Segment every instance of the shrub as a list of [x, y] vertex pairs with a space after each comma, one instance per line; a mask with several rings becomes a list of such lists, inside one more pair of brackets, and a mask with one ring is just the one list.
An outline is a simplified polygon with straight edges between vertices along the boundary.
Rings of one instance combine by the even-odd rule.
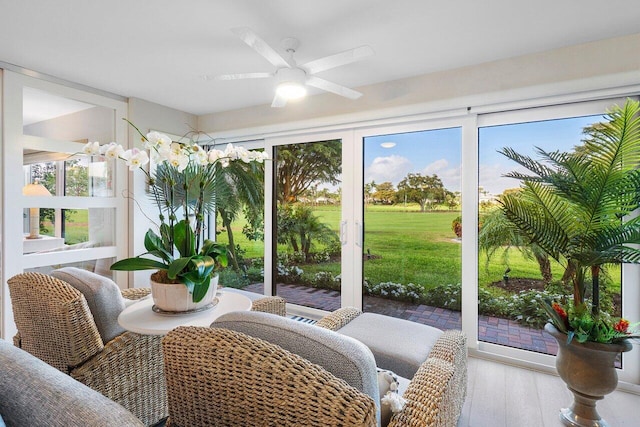
[[239, 289], [243, 288], [250, 284], [249, 279], [243, 273], [239, 273], [235, 271], [231, 268], [226, 268], [219, 271], [219, 283], [221, 286]]
[[424, 293], [423, 303], [427, 305], [444, 308], [456, 311], [461, 311], [461, 284], [447, 284], [439, 285], [429, 290]]
[[420, 302], [423, 295], [423, 290], [422, 286], [411, 283], [404, 285], [399, 283], [389, 282], [384, 282], [372, 285], [365, 280], [365, 291], [367, 295], [380, 296], [384, 298], [391, 298], [403, 301], [416, 302]]
[[340, 276], [333, 276], [332, 273], [324, 271], [315, 273], [311, 280], [312, 286], [318, 288], [336, 290], [340, 291], [341, 281]]
[[457, 238], [461, 238], [462, 236], [462, 216], [457, 216], [452, 222], [452, 230], [455, 234]]
[[301, 277], [304, 272], [302, 269], [296, 266], [288, 266], [284, 265], [279, 262], [277, 268], [277, 280], [278, 280], [284, 283], [299, 283]]

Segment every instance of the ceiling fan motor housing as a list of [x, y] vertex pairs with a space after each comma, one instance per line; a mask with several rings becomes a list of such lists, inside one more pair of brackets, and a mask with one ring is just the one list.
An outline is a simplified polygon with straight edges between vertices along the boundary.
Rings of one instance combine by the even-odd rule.
[[303, 69], [297, 68], [281, 68], [276, 71], [276, 77], [279, 83], [298, 83], [296, 84], [304, 85], [306, 78], [306, 73]]

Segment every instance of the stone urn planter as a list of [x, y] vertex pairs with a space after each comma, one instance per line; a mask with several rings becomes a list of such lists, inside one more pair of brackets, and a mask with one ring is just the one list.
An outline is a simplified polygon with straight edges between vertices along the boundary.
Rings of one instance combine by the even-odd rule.
[[199, 311], [215, 306], [214, 301], [217, 292], [219, 275], [217, 274], [212, 277], [207, 293], [202, 300], [196, 303], [193, 302], [192, 294], [188, 290], [187, 286], [182, 283], [163, 283], [155, 281], [156, 273], [154, 273], [150, 280], [152, 297], [154, 302], [154, 311], [161, 313], [175, 313]]
[[607, 344], [591, 342], [579, 343], [574, 340], [567, 345], [567, 334], [561, 333], [552, 324], [547, 323], [544, 329], [558, 341], [558, 353], [556, 359], [556, 367], [559, 375], [574, 396], [573, 404], [568, 408], [560, 409], [560, 419], [564, 425], [575, 427], [608, 427], [606, 421], [601, 418], [596, 409], [596, 402], [616, 389], [618, 381], [616, 369], [614, 364], [618, 354], [632, 349], [632, 344], [625, 342]]

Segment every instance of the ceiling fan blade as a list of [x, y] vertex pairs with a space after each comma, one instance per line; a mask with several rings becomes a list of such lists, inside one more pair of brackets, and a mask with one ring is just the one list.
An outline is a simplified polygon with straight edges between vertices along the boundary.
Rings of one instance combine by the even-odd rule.
[[231, 29], [231, 31], [239, 37], [243, 41], [266, 59], [272, 64], [278, 68], [283, 68], [291, 66], [285, 59], [270, 46], [259, 36], [250, 29], [245, 27]]
[[248, 73], [232, 74], [213, 76], [214, 77], [204, 76], [208, 80], [212, 79], [219, 80], [232, 80], [245, 79], [266, 78], [273, 77], [272, 73], [261, 72], [259, 73]]
[[347, 64], [363, 59], [374, 54], [373, 48], [365, 45], [339, 53], [315, 60], [307, 63], [301, 66], [307, 70], [309, 74], [312, 74]]
[[346, 87], [337, 84], [314, 76], [310, 76], [306, 81], [306, 84], [341, 96], [351, 99], [357, 99], [361, 97], [362, 93], [356, 91]]
[[275, 107], [278, 108], [286, 106], [287, 102], [287, 99], [284, 97], [277, 94], [276, 94], [272, 102], [271, 107]]

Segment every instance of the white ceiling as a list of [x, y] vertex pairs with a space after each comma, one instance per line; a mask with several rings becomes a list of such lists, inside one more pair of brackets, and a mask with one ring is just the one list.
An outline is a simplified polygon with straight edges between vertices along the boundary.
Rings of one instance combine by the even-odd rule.
[[16, 65], [128, 97], [137, 97], [198, 115], [271, 103], [275, 82], [271, 79], [232, 81], [206, 81], [202, 75], [274, 71], [274, 67], [231, 33], [230, 28], [248, 26], [279, 50], [281, 38], [293, 36], [301, 41], [295, 58], [301, 63], [366, 44], [374, 49], [376, 55], [361, 62], [322, 72], [317, 76], [354, 88], [372, 84], [639, 32], [640, 2], [633, 0], [539, 0], [531, 2], [508, 0], [463, 1], [407, 0], [90, 0], [0, 0], [0, 61]]

